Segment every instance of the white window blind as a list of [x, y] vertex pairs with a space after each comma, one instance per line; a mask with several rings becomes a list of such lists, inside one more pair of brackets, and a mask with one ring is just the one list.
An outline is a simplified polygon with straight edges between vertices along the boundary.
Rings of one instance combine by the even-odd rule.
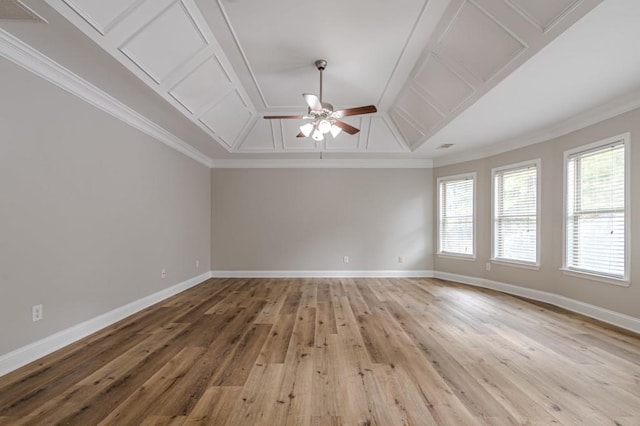
[[538, 181], [538, 162], [500, 170], [494, 170], [494, 189], [493, 258], [497, 260], [504, 260], [525, 263], [537, 264], [537, 241], [538, 211], [537, 207]]
[[474, 178], [472, 174], [461, 178], [446, 178], [439, 181], [439, 252], [443, 254], [474, 256]]
[[566, 268], [620, 278], [624, 278], [626, 273], [625, 256], [625, 150], [624, 139], [588, 150], [571, 154], [567, 157], [566, 250]]

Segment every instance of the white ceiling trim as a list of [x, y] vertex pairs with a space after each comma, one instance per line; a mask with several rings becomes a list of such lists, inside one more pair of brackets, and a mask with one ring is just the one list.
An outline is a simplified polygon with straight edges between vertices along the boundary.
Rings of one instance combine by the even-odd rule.
[[[250, 65], [247, 55], [241, 44], [236, 31], [232, 24], [228, 14], [221, 0], [216, 1], [229, 31], [247, 70], [265, 108], [275, 108], [268, 103], [254, 71]], [[423, 1], [418, 15], [413, 23], [411, 30], [405, 42], [380, 95], [377, 104], [380, 105], [387, 94], [388, 90], [404, 56], [407, 51], [409, 46], [416, 34], [419, 23], [423, 20], [429, 1]], [[282, 111], [290, 109], [296, 109], [298, 106], [289, 106], [284, 108], [278, 106], [278, 110]]]
[[135, 128], [196, 161], [208, 167], [212, 167], [213, 160], [186, 142], [140, 114], [85, 80], [49, 58], [4, 30], [0, 28], [0, 55], [55, 85]]
[[[160, 10], [154, 17], [139, 28], [124, 41], [117, 49], [128, 58], [155, 82], [159, 85], [166, 81], [168, 77], [172, 75], [178, 70], [184, 67], [194, 58], [209, 46], [209, 41], [204, 33], [195, 20], [193, 13], [188, 10], [186, 5], [181, 1], [177, 1]], [[130, 46], [143, 35], [152, 28], [155, 28], [158, 21], [174, 10], [180, 11], [181, 16], [195, 34], [198, 39], [197, 45], [189, 46], [185, 44], [181, 50], [186, 51], [187, 55], [178, 62], [173, 63], [170, 68], [161, 75], [137, 56], [132, 50]], [[154, 38], [157, 39], [163, 34], [156, 34]], [[163, 32], [167, 31], [172, 32], [167, 28], [162, 28]], [[189, 53], [187, 49], [193, 50]], [[175, 37], [172, 33], [170, 36]], [[174, 22], [178, 21], [174, 18]]]
[[[553, 13], [553, 17], [543, 22], [545, 28], [536, 25], [524, 16], [512, 0], [453, 0], [418, 61], [406, 85], [389, 112], [394, 122], [413, 150], [417, 150], [464, 111], [487, 93], [508, 75], [529, 59], [603, 0], [564, 0], [562, 9]], [[416, 92], [414, 86], [424, 89], [420, 82], [421, 72], [434, 54], [451, 75], [459, 79], [471, 88], [472, 92], [441, 111], [445, 118], [429, 125], [416, 121], [416, 114], [429, 115], [428, 107], [440, 106], [440, 99], [435, 99], [435, 94], [428, 91], [419, 93], [430, 102], [428, 106], [413, 102], [411, 91]], [[475, 24], [479, 33], [485, 37], [476, 39], [477, 50], [470, 50], [466, 43], [475, 35], [472, 30]], [[477, 49], [481, 48], [484, 53], [493, 52], [495, 54], [479, 56]], [[444, 87], [444, 82], [440, 79], [433, 82]], [[456, 48], [464, 44], [466, 49]], [[467, 25], [469, 20], [473, 25]]]
[[251, 168], [255, 169], [262, 168], [367, 168], [379, 169], [390, 168], [395, 168], [399, 169], [404, 168], [428, 168], [433, 168], [433, 161], [429, 159], [321, 159], [316, 159], [235, 159], [213, 160], [211, 168]]
[[[170, 0], [142, 1], [126, 9], [122, 16], [110, 23], [108, 31], [103, 34], [90, 22], [96, 20], [76, 7], [85, 0], [45, 0], [46, 3], [62, 15], [98, 45], [117, 60], [142, 81], [208, 135], [217, 143], [229, 152], [233, 152], [233, 144], [220, 140], [217, 135], [217, 129], [212, 129], [201, 121], [202, 116], [219, 98], [212, 99], [196, 113], [192, 112], [170, 93], [175, 87], [206, 63], [207, 59], [215, 56], [231, 86], [238, 91], [251, 116], [255, 116], [255, 110], [228, 61], [200, 10], [195, 0]], [[193, 49], [192, 53], [171, 64], [162, 64], [163, 67], [171, 66], [159, 73], [143, 63], [136, 55], [128, 50], [127, 46], [140, 35], [168, 12], [177, 7], [184, 15], [182, 23], [188, 22], [193, 32], [197, 33], [199, 40], [198, 46], [187, 43], [185, 47]], [[147, 58], [147, 60], [158, 61], [157, 57]]]
[[73, 9], [90, 25], [101, 34], [105, 35], [118, 23], [134, 9], [140, 5], [144, 0], [136, 0], [123, 10], [116, 16], [103, 25], [99, 23], [96, 19], [94, 19], [81, 7], [77, 3], [77, 1], [71, 0], [61, 0]]
[[234, 44], [235, 44], [238, 50], [256, 88], [261, 100], [266, 107], [267, 105], [266, 99], [258, 83], [254, 72], [250, 65], [247, 57], [240, 43], [235, 30], [231, 25], [229, 17], [225, 8], [220, 0], [217, 0], [218, 7], [222, 14], [225, 22], [232, 36]]
[[512, 0], [505, 0], [505, 3], [511, 7], [528, 21], [537, 29], [542, 33], [547, 33], [567, 15], [581, 4], [583, 0], [575, 0], [571, 3], [562, 11], [556, 16], [552, 20], [545, 24], [540, 22], [535, 18], [520, 5], [516, 1]]
[[516, 138], [500, 141], [475, 150], [468, 150], [463, 153], [450, 155], [434, 159], [434, 167], [438, 167], [485, 158], [538, 143], [545, 142], [582, 129], [633, 110], [640, 107], [640, 90], [639, 90], [618, 98], [610, 102], [577, 115], [558, 124], [541, 129]]

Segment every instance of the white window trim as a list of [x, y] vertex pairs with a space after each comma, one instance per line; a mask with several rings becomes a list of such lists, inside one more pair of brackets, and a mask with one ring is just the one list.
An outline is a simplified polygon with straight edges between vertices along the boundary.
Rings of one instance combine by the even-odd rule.
[[[536, 270], [540, 268], [540, 263], [541, 207], [541, 158], [525, 161], [500, 167], [492, 168], [491, 173], [491, 256], [490, 261], [493, 263], [511, 266], [517, 266]], [[499, 258], [495, 257], [495, 205], [496, 201], [495, 190], [495, 177], [496, 173], [510, 170], [514, 170], [524, 168], [530, 166], [536, 166], [536, 262], [530, 262], [504, 258]]]
[[531, 262], [515, 261], [503, 259], [497, 259], [491, 258], [490, 260], [492, 264], [507, 266], [532, 270], [539, 270], [541, 265]]
[[[437, 207], [436, 218], [437, 223], [436, 230], [436, 245], [437, 249], [436, 256], [444, 258], [449, 258], [459, 260], [475, 261], [477, 252], [476, 247], [477, 212], [477, 202], [476, 198], [477, 190], [477, 172], [471, 172], [456, 175], [441, 177], [437, 177], [436, 206]], [[469, 255], [446, 252], [442, 252], [440, 249], [441, 246], [440, 241], [440, 198], [441, 182], [444, 182], [454, 180], [461, 180], [464, 179], [473, 179], [473, 196], [472, 200], [473, 206], [473, 221], [472, 244], [472, 249], [473, 253]]]
[[[570, 149], [564, 152], [563, 171], [563, 188], [562, 233], [563, 255], [561, 271], [566, 275], [577, 277], [599, 282], [621, 286], [628, 287], [631, 281], [630, 274], [631, 220], [631, 199], [630, 180], [631, 173], [630, 132], [622, 134]], [[594, 150], [613, 143], [619, 142], [623, 142], [625, 154], [625, 175], [624, 179], [625, 185], [625, 267], [624, 277], [620, 278], [614, 277], [589, 271], [585, 271], [567, 267], [567, 227], [568, 177], [567, 173], [568, 167], [568, 162], [571, 155], [578, 153]]]

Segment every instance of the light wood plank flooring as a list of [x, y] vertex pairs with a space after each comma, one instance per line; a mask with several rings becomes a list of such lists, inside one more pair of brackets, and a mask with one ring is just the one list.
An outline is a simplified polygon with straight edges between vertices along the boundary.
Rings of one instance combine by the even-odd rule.
[[0, 378], [0, 424], [161, 425], [203, 424], [220, 425], [462, 425], [543, 424], [640, 425], [640, 337], [561, 310], [498, 293], [431, 279], [212, 279], [10, 374]]

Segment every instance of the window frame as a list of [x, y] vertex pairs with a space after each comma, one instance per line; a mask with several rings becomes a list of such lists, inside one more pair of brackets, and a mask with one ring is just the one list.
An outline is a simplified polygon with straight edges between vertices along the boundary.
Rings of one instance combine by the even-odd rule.
[[[628, 287], [631, 281], [630, 273], [631, 221], [631, 176], [630, 133], [624, 133], [564, 151], [563, 174], [563, 217], [562, 221], [563, 229], [562, 236], [563, 252], [562, 265], [561, 269], [565, 275], [572, 276], [619, 286]], [[576, 154], [587, 153], [622, 141], [625, 156], [624, 163], [625, 168], [624, 177], [624, 195], [625, 199], [624, 206], [625, 241], [624, 248], [624, 275], [620, 278], [605, 274], [601, 274], [596, 271], [589, 271], [573, 268], [568, 266], [568, 235], [567, 237], [568, 223], [568, 169], [570, 158]]]
[[[437, 179], [436, 203], [437, 209], [436, 219], [437, 221], [436, 231], [437, 241], [437, 250], [436, 254], [440, 257], [464, 260], [475, 261], [477, 253], [476, 245], [477, 213], [477, 172], [470, 172], [455, 175], [439, 177]], [[442, 206], [440, 205], [441, 199], [441, 184], [444, 182], [466, 180], [471, 179], [473, 183], [472, 198], [472, 253], [468, 254], [448, 252], [442, 252], [441, 247], [442, 238], [441, 231], [441, 222]]]
[[[540, 268], [541, 216], [541, 159], [537, 158], [508, 165], [492, 168], [491, 173], [491, 255], [490, 260], [492, 263], [538, 270]], [[536, 166], [536, 258], [534, 262], [523, 261], [515, 259], [502, 258], [496, 257], [496, 215], [497, 211], [496, 207], [497, 199], [495, 180], [496, 174], [507, 171], [513, 171], [526, 168], [532, 166]]]

